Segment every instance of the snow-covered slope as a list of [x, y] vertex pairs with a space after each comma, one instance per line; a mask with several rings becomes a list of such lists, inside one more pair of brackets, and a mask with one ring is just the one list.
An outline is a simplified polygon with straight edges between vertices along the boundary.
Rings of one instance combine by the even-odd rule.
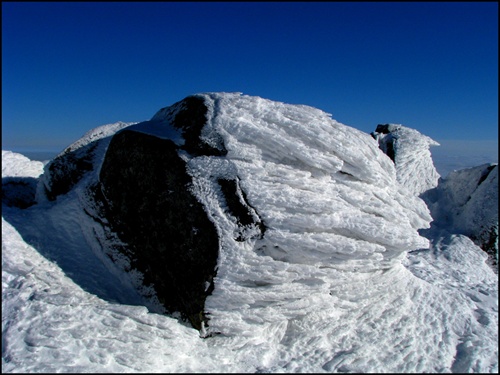
[[453, 233], [459, 233], [469, 236], [477, 245], [490, 254], [495, 263], [498, 263], [498, 164], [485, 164], [479, 166], [451, 172], [446, 178], [440, 179], [437, 187], [426, 192], [422, 197], [426, 202], [430, 209], [434, 218], [433, 227], [447, 230]]
[[440, 177], [434, 166], [429, 148], [432, 146], [438, 146], [439, 143], [413, 129], [397, 124], [377, 125], [376, 131], [371, 134], [379, 143], [380, 147], [395, 163], [397, 174], [397, 180], [416, 195], [420, 195], [426, 191], [437, 186], [439, 177]]
[[[182, 102], [158, 112], [151, 121], [127, 127], [124, 131], [145, 133], [174, 142], [192, 180], [189, 189], [203, 205], [219, 236], [217, 270], [212, 294], [206, 298], [205, 308], [210, 324], [199, 333], [173, 318], [154, 313], [154, 307], [134, 290], [133, 278], [104, 255], [102, 246], [108, 240], [100, 223], [91, 219], [87, 188], [98, 182], [110, 139], [96, 142], [87, 160], [93, 167], [73, 181], [68, 190], [25, 210], [6, 208], [2, 239], [3, 285], [3, 351], [2, 371], [130, 371], [345, 372], [497, 372], [498, 287], [495, 275], [485, 262], [486, 255], [465, 236], [442, 236], [426, 240], [417, 230], [428, 227], [432, 219], [424, 202], [397, 181], [396, 168], [371, 136], [337, 122], [316, 108], [281, 103], [238, 94], [212, 93], [199, 95], [207, 109], [206, 120], [196, 139], [172, 124], [177, 115], [187, 116]], [[47, 167], [42, 185], [51, 190], [51, 167]], [[246, 225], [233, 207], [248, 207]], [[223, 181], [233, 181], [234, 197], [228, 197]], [[89, 143], [68, 153], [74, 156]], [[46, 259], [57, 260], [61, 269]], [[136, 305], [149, 305], [150, 312]]]

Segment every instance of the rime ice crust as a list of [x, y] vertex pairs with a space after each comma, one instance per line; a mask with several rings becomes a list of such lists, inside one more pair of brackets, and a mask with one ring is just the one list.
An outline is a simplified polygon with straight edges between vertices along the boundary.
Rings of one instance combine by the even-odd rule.
[[[210, 318], [208, 327], [200, 333], [167, 316], [149, 312], [143, 306], [131, 306], [141, 300], [130, 284], [129, 276], [107, 264], [108, 274], [97, 270], [107, 259], [90, 259], [100, 251], [106, 234], [91, 222], [85, 188], [96, 177], [106, 152], [107, 140], [99, 141], [91, 159], [96, 167], [77, 182], [66, 196], [25, 209], [3, 209], [2, 236], [2, 333], [3, 342], [2, 371], [51, 372], [326, 372], [498, 372], [498, 278], [485, 263], [486, 255], [465, 236], [436, 237], [429, 249], [416, 230], [427, 227], [430, 217], [421, 200], [396, 181], [396, 168], [367, 134], [337, 123], [322, 111], [307, 106], [294, 106], [236, 94], [201, 94], [208, 108], [205, 124], [198, 135], [213, 153], [199, 156], [197, 147], [186, 146], [178, 129], [172, 129], [165, 113], [155, 119], [154, 130], [142, 123], [136, 130], [163, 138], [172, 137], [194, 180], [192, 189], [219, 230], [220, 252], [215, 287], [205, 306]], [[60, 271], [63, 267], [69, 277], [86, 276], [94, 282], [92, 292], [83, 289]], [[40, 256], [38, 247], [60, 254], [58, 265]], [[29, 238], [33, 246], [26, 244], [20, 234]]]
[[378, 142], [381, 148], [393, 161], [396, 167], [397, 179], [400, 183], [412, 192], [417, 196], [432, 188], [436, 187], [440, 176], [434, 166], [429, 148], [432, 146], [438, 146], [439, 143], [413, 129], [397, 124], [387, 124], [383, 125], [378, 125], [377, 130], [371, 134]]
[[[324, 112], [308, 106], [290, 105], [245, 95], [212, 93], [200, 95], [208, 106], [207, 121], [202, 133], [207, 141], [216, 144], [216, 137], [221, 137], [227, 153], [226, 157], [185, 155], [189, 172], [193, 177], [194, 191], [218, 229], [221, 243], [214, 293], [207, 300], [206, 310], [211, 314], [210, 331], [230, 335], [251, 334], [254, 321], [272, 325], [308, 311], [307, 306], [314, 310], [320, 305], [331, 299], [330, 291], [336, 287], [341, 273], [347, 272], [354, 278], [356, 272], [377, 272], [398, 266], [406, 251], [429, 247], [428, 240], [418, 234], [417, 229], [429, 227], [430, 215], [425, 203], [398, 184], [393, 163], [380, 151], [376, 142], [368, 135], [337, 122]], [[262, 237], [257, 231], [244, 242], [237, 241], [237, 234], [241, 231], [236, 220], [229, 212], [217, 182], [221, 178], [238, 180], [247, 200], [267, 229]], [[291, 287], [300, 295], [290, 299]], [[279, 307], [285, 302], [286, 308]]]
[[[427, 240], [418, 235], [417, 229], [428, 227], [432, 219], [423, 201], [414, 197], [396, 183], [395, 167], [379, 150], [376, 143], [366, 134], [337, 122], [324, 112], [312, 107], [286, 104], [238, 94], [206, 94], [205, 100], [209, 108], [217, 109], [209, 112], [207, 124], [203, 130], [206, 134], [217, 134], [223, 138], [227, 153], [223, 162], [217, 157], [190, 158], [188, 166], [201, 181], [219, 176], [238, 177], [251, 206], [258, 212], [268, 229], [263, 239], [255, 245], [256, 249], [273, 254], [273, 243], [282, 249], [275, 254], [278, 260], [321, 265], [321, 259], [330, 266], [354, 260], [366, 261], [370, 259], [388, 261], [406, 251], [428, 246]], [[305, 234], [308, 239], [304, 244], [294, 246], [295, 241], [279, 240], [293, 234]], [[315, 249], [316, 256], [299, 255], [311, 248]], [[335, 249], [328, 245], [335, 243]], [[211, 200], [210, 205], [218, 204]]]

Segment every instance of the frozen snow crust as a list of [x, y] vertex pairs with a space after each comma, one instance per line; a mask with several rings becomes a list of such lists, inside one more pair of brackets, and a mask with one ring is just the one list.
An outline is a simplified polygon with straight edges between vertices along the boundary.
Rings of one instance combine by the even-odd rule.
[[[330, 115], [312, 107], [291, 105], [238, 94], [207, 94], [202, 96], [208, 108], [207, 122], [202, 131], [203, 141], [216, 146], [221, 136], [227, 153], [224, 158], [217, 156], [185, 156], [196, 194], [220, 232], [221, 244], [215, 292], [208, 298], [206, 308], [211, 315], [210, 330], [228, 335], [250, 333], [254, 321], [273, 324], [293, 315], [294, 307], [300, 315], [306, 313], [309, 299], [332, 299], [328, 292], [334, 280], [339, 280], [338, 272], [371, 272], [387, 269], [398, 263], [406, 251], [428, 247], [428, 240], [418, 235], [417, 229], [428, 227], [431, 218], [424, 203], [401, 187], [396, 181], [394, 164], [378, 149], [377, 143], [370, 136], [332, 120]], [[241, 228], [229, 213], [217, 182], [221, 178], [238, 181], [250, 205], [266, 227], [264, 236], [247, 236], [246, 242], [237, 241]], [[290, 299], [291, 285], [301, 295]], [[242, 319], [241, 310], [249, 310]]]
[[413, 129], [404, 126], [400, 124], [379, 124], [372, 135], [379, 143], [380, 147], [395, 163], [397, 174], [397, 180], [416, 195], [419, 195], [430, 189], [436, 187], [440, 176], [434, 166], [429, 148], [432, 146], [438, 146], [439, 143]]
[[[337, 122], [316, 108], [286, 104], [233, 93], [199, 93], [209, 111], [199, 137], [203, 146], [186, 138], [169, 123], [183, 102], [160, 111], [149, 121], [126, 128], [174, 141], [193, 179], [191, 188], [219, 233], [219, 255], [213, 291], [204, 304], [210, 324], [199, 333], [172, 318], [133, 305], [143, 304], [155, 311], [135, 290], [131, 277], [100, 255], [104, 234], [83, 212], [86, 207], [85, 188], [96, 180], [109, 140], [102, 138], [97, 143], [90, 159], [95, 167], [77, 180], [71, 189], [51, 203], [43, 199], [43, 189], [39, 189], [39, 204], [24, 210], [8, 207], [2, 225], [2, 280], [3, 336], [2, 371], [178, 372], [183, 371], [238, 372], [498, 372], [498, 288], [496, 276], [485, 262], [487, 256], [465, 236], [435, 233], [430, 242], [418, 234], [418, 229], [427, 228], [432, 219], [424, 202], [398, 182], [395, 165], [382, 151], [371, 136]], [[234, 181], [235, 200], [249, 208], [250, 225], [237, 218], [220, 181]], [[54, 263], [39, 255], [37, 247], [52, 252], [71, 279]], [[105, 271], [97, 271], [99, 262]]]

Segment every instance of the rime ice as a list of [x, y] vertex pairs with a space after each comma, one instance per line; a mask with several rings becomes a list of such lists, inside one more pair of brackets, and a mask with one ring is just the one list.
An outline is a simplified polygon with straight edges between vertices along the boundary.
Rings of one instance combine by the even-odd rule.
[[[85, 200], [80, 197], [94, 170], [53, 203], [39, 199], [39, 204], [24, 210], [3, 206], [2, 233], [2, 319], [3, 339], [2, 371], [187, 372], [498, 372], [498, 288], [496, 275], [486, 263], [486, 254], [465, 236], [437, 232], [430, 242], [419, 234], [420, 229], [428, 228], [432, 218], [424, 202], [398, 180], [393, 162], [378, 148], [378, 143], [367, 134], [337, 122], [321, 110], [232, 93], [200, 94], [209, 110], [199, 138], [212, 147], [225, 147], [226, 156], [199, 156], [180, 151], [194, 182], [191, 188], [218, 230], [220, 246], [214, 291], [206, 300], [205, 309], [211, 319], [201, 334], [171, 316], [154, 313], [154, 305], [137, 292], [132, 277], [100, 254], [99, 236], [103, 236], [85, 213]], [[219, 179], [233, 180], [237, 199], [250, 206], [249, 216], [266, 227], [264, 235], [258, 226], [240, 226], [223, 196]], [[154, 128], [139, 124], [136, 130], [184, 144], [179, 132], [171, 127], [164, 110], [154, 116]], [[2, 165], [14, 165], [15, 154], [2, 153]], [[121, 124], [98, 131], [108, 136], [126, 126]], [[99, 163], [106, 150], [103, 146], [94, 162]], [[2, 169], [3, 177], [17, 172]]]

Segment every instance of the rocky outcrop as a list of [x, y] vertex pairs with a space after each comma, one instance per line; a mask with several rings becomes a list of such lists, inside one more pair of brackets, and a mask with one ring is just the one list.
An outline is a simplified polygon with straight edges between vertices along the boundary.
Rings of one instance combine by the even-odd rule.
[[[102, 227], [107, 236], [99, 239], [103, 251], [126, 271], [138, 274], [143, 285], [154, 289], [154, 296], [168, 312], [177, 312], [199, 330], [207, 320], [204, 313], [204, 304], [206, 297], [213, 289], [213, 279], [216, 273], [219, 242], [217, 230], [207, 216], [202, 205], [191, 192], [192, 177], [187, 173], [186, 162], [178, 153], [185, 152], [195, 155], [222, 155], [226, 152], [222, 144], [214, 145], [205, 142], [200, 136], [205, 122], [207, 109], [201, 98], [189, 97], [184, 100], [161, 110], [149, 121], [136, 124], [118, 123], [93, 129], [59, 155], [46, 167], [43, 182], [46, 198], [53, 200], [78, 186], [85, 212], [93, 218], [96, 224]], [[182, 139], [175, 143], [176, 136], [172, 129], [178, 129]], [[249, 224], [249, 220], [242, 219], [245, 225]], [[123, 256], [127, 261], [120, 261]]]
[[190, 192], [191, 177], [187, 174], [185, 162], [177, 155], [177, 147], [172, 141], [133, 131], [125, 130], [114, 136], [109, 146], [100, 174], [101, 202], [105, 208], [105, 216], [112, 229], [127, 246], [127, 253], [132, 255], [131, 267], [143, 272], [145, 285], [153, 285], [159, 300], [168, 311], [173, 312], [178, 311], [194, 325], [199, 330], [204, 319], [204, 304], [206, 296], [213, 290], [213, 280], [216, 270], [219, 243], [216, 229], [205, 213], [203, 207]]
[[371, 133], [372, 137], [378, 141], [380, 149], [393, 161], [396, 167], [397, 175], [397, 180], [415, 194], [419, 195], [426, 191], [435, 187], [440, 176], [434, 166], [429, 148], [440, 144], [413, 129], [397, 124], [379, 124], [374, 132]]
[[66, 194], [75, 186], [80, 182], [80, 180], [102, 162], [102, 155], [109, 142], [111, 136], [119, 130], [134, 123], [117, 122], [113, 124], [104, 125], [90, 130], [81, 138], [69, 146], [46, 165], [44, 174], [41, 179], [46, 197], [51, 201], [55, 200], [57, 196]]
[[[93, 220], [100, 248], [118, 265], [147, 288], [168, 312], [178, 312], [195, 327], [202, 330], [210, 318], [210, 333], [220, 332], [233, 336], [256, 320], [269, 323], [279, 316], [267, 316], [269, 310], [259, 307], [278, 305], [287, 298], [287, 287], [295, 282], [299, 284], [302, 298], [329, 301], [330, 295], [316, 285], [336, 285], [336, 272], [354, 272], [361, 268], [368, 272], [384, 270], [400, 264], [401, 256], [409, 250], [428, 246], [428, 241], [417, 233], [417, 228], [428, 227], [430, 217], [424, 202], [396, 185], [396, 169], [369, 135], [332, 120], [328, 114], [312, 107], [291, 105], [237, 94], [215, 93], [194, 95], [159, 111], [150, 120], [128, 126], [106, 128], [75, 143], [47, 167], [44, 182], [47, 198], [52, 199], [76, 190], [83, 209]], [[282, 273], [284, 264], [290, 264], [295, 271]], [[309, 275], [306, 282], [301, 281], [304, 273]]]

